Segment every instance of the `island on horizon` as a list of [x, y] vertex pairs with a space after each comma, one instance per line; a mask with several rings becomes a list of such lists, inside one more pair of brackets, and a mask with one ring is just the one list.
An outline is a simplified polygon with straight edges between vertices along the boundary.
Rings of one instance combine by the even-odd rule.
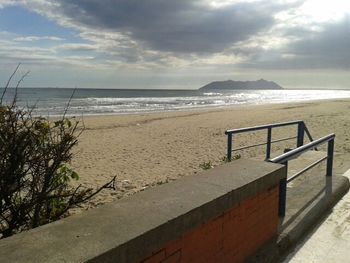
[[219, 90], [250, 89], [264, 89], [275, 90], [279, 90], [283, 89], [281, 86], [276, 83], [272, 81], [269, 81], [262, 79], [254, 81], [235, 81], [231, 80], [221, 81], [215, 81], [208, 84], [198, 89], [201, 90]]

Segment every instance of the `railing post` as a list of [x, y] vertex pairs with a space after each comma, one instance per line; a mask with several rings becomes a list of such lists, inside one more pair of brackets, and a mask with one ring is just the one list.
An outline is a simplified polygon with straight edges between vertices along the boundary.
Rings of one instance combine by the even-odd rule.
[[333, 139], [328, 141], [327, 154], [327, 169], [326, 176], [332, 176], [333, 164], [334, 147], [334, 137]]
[[267, 137], [266, 152], [266, 159], [267, 161], [270, 157], [271, 153], [271, 148], [272, 132], [272, 128], [270, 127], [268, 127], [267, 132]]
[[305, 126], [304, 122], [299, 122], [298, 125], [297, 140], [297, 147], [299, 147], [303, 145], [304, 141], [304, 124]]
[[232, 133], [228, 133], [227, 136], [227, 160], [230, 161], [231, 161], [232, 157]]
[[[279, 202], [278, 213], [280, 217], [284, 217], [285, 216], [286, 208], [286, 198], [287, 182], [287, 178], [283, 178], [285, 179], [281, 179], [279, 183]], [[286, 167], [286, 171], [288, 174], [288, 162], [286, 161], [287, 162], [283, 163]]]

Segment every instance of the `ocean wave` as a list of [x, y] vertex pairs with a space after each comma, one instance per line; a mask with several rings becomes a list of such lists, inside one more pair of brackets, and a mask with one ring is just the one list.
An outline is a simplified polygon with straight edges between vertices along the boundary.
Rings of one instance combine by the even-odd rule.
[[[122, 114], [170, 111], [231, 106], [246, 104], [260, 104], [279, 103], [331, 99], [350, 98], [350, 90], [246, 90], [240, 90], [216, 92], [182, 91], [123, 91], [85, 90], [81, 93], [77, 92], [77, 96], [71, 100], [68, 112], [71, 115]], [[36, 113], [46, 115], [58, 115], [64, 112], [70, 97], [71, 92], [55, 90], [55, 96], [52, 95], [52, 91], [48, 89], [44, 89], [39, 93], [30, 93], [27, 89], [25, 94], [20, 97], [19, 103], [24, 106], [37, 104]], [[40, 94], [40, 98], [35, 97]]]

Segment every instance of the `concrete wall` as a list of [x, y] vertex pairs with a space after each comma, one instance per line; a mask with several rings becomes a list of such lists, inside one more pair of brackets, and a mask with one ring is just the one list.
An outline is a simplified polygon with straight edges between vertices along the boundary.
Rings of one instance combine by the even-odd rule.
[[278, 219], [278, 181], [286, 175], [285, 167], [271, 163], [248, 160], [238, 160], [204, 172], [199, 175], [188, 177], [138, 193], [128, 198], [53, 223], [0, 241], [0, 262], [161, 262], [241, 262], [277, 235]]

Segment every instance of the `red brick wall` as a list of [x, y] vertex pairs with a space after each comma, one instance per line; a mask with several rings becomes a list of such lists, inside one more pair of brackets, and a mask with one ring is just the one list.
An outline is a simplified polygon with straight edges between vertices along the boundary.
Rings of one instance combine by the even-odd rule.
[[142, 263], [164, 262], [168, 263], [175, 262], [242, 262], [268, 241], [277, 235], [278, 223], [278, 186], [259, 194], [243, 201], [229, 210], [223, 212], [221, 216], [214, 218], [202, 225], [185, 234], [180, 238], [170, 242], [147, 258], [142, 261]]

